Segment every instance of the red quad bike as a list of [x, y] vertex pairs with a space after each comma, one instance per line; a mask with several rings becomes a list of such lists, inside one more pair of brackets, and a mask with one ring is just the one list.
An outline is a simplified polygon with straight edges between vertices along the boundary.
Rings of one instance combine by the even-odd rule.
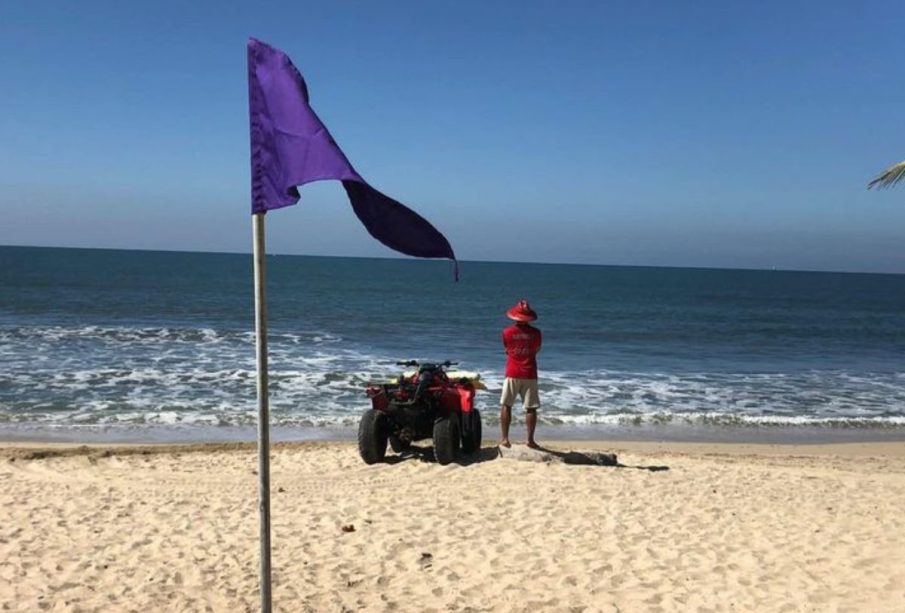
[[410, 448], [413, 441], [432, 438], [437, 462], [443, 466], [454, 461], [459, 450], [470, 454], [480, 449], [482, 429], [480, 412], [474, 406], [475, 389], [485, 389], [477, 374], [447, 372], [447, 368], [456, 364], [449, 361], [441, 363], [422, 363], [407, 360], [396, 365], [415, 368], [415, 372], [405, 373], [389, 384], [370, 384], [366, 395], [371, 399], [372, 407], [363, 413], [358, 430], [358, 446], [361, 457], [368, 465], [384, 460], [388, 441], [394, 452], [400, 453]]

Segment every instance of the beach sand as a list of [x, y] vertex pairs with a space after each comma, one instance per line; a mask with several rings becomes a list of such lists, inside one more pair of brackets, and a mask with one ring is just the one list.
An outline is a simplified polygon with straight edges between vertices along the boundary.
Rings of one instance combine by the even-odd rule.
[[[547, 445], [560, 450], [593, 449], [616, 452], [623, 467], [607, 467], [528, 462], [497, 458], [495, 448], [485, 446], [477, 462], [443, 467], [415, 456], [391, 464], [363, 465], [352, 443], [277, 444], [272, 452], [273, 596], [277, 611], [905, 611], [905, 444], [874, 443], [821, 446], [653, 443], [563, 443]], [[259, 607], [257, 456], [253, 445], [122, 447], [7, 444], [0, 446], [0, 609], [24, 611], [254, 611]]]

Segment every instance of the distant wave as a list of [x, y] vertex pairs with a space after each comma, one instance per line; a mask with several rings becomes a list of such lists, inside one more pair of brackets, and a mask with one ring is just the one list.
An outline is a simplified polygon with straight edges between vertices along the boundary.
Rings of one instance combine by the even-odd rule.
[[[105, 326], [88, 325], [75, 327], [69, 326], [20, 326], [0, 328], [0, 343], [24, 342], [48, 342], [57, 343], [78, 340], [110, 341], [120, 343], [140, 343], [144, 342], [205, 344], [225, 342], [237, 342], [254, 345], [255, 339], [255, 332], [246, 330], [234, 331], [215, 330], [211, 328], [149, 327]], [[271, 333], [267, 337], [279, 343], [298, 344], [304, 342], [310, 342], [316, 344], [327, 344], [341, 342], [342, 338], [326, 333]]]

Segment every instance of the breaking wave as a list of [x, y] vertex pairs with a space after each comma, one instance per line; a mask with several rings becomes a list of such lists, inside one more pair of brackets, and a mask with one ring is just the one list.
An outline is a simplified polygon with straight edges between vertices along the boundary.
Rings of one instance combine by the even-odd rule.
[[[211, 427], [251, 426], [256, 423], [254, 336], [250, 331], [184, 327], [12, 326], [0, 330], [0, 424], [35, 424], [83, 426], [130, 425], [138, 427], [188, 425]], [[905, 373], [834, 370], [749, 373], [703, 372], [664, 373], [595, 369], [576, 370], [556, 369], [555, 356], [547, 356], [541, 384], [541, 422], [560, 425], [701, 424], [712, 426], [810, 426], [844, 428], [905, 426]], [[383, 380], [397, 372], [392, 362], [402, 356], [383, 355], [326, 332], [295, 333], [279, 331], [269, 336], [271, 411], [273, 425], [291, 427], [345, 427], [355, 425], [367, 401], [362, 391], [368, 382]], [[495, 423], [501, 378], [497, 363], [473, 363], [462, 367], [484, 373], [489, 390], [478, 395], [477, 402], [490, 423]]]

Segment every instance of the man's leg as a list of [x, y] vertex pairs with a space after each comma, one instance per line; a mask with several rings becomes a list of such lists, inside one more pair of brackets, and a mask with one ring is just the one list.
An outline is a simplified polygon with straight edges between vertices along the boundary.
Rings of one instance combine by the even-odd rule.
[[528, 447], [537, 448], [538, 446], [535, 440], [535, 432], [537, 421], [537, 408], [531, 408], [526, 410], [526, 422], [528, 439], [527, 443]]
[[537, 380], [526, 381], [524, 390], [525, 394], [524, 398], [526, 407], [526, 418], [527, 434], [528, 438], [527, 445], [532, 448], [537, 448], [539, 447], [535, 440], [535, 432], [537, 421], [537, 411], [540, 404]]
[[501, 405], [500, 417], [501, 431], [501, 438], [500, 445], [504, 447], [511, 447], [511, 444], [509, 440], [509, 430], [511, 419], [511, 407], [504, 404], [505, 405]]

